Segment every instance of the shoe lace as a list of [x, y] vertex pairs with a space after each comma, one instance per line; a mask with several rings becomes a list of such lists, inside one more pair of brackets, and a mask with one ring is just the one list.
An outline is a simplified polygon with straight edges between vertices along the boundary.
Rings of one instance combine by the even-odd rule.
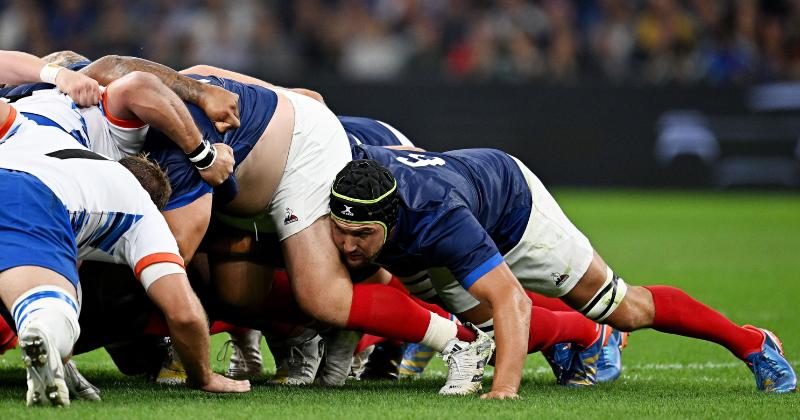
[[229, 339], [223, 343], [223, 345], [216, 355], [216, 359], [218, 362], [222, 362], [228, 357], [228, 353], [236, 350], [235, 345], [233, 341]]
[[459, 357], [456, 357], [456, 353], [449, 353], [443, 355], [443, 360], [448, 366], [448, 380], [453, 379], [459, 378], [464, 375], [462, 373], [462, 368], [460, 364]]

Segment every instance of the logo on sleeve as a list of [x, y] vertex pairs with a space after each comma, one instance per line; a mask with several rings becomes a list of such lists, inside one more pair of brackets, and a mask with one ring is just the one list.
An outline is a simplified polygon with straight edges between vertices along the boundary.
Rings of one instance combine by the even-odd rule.
[[352, 206], [350, 206], [344, 205], [345, 208], [341, 212], [342, 215], [350, 216], [354, 216], [354, 215], [351, 210], [352, 210]]
[[297, 216], [293, 214], [292, 210], [290, 208], [286, 208], [286, 213], [284, 220], [284, 225], [287, 225], [298, 221], [299, 220]]

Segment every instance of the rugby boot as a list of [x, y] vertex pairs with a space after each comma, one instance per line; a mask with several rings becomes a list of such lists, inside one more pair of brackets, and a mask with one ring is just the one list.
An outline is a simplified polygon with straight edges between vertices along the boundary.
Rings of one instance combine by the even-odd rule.
[[248, 379], [260, 375], [262, 371], [262, 357], [260, 348], [261, 332], [257, 330], [249, 330], [244, 334], [240, 335], [234, 334], [230, 334], [231, 340], [229, 341], [233, 349], [226, 375], [228, 377], [234, 379]]
[[754, 327], [755, 326], [747, 325], [743, 327], [752, 330], [759, 331], [764, 334], [764, 340], [761, 347], [761, 351], [753, 353], [745, 357], [745, 362], [753, 373], [755, 377], [756, 385], [759, 390], [770, 393], [785, 393], [797, 391], [797, 377], [790, 363], [784, 357], [781, 341], [771, 331]]
[[491, 337], [471, 324], [467, 323], [464, 325], [474, 330], [477, 335], [476, 339], [470, 343], [454, 339], [449, 341], [442, 352], [442, 356], [449, 369], [446, 384], [438, 391], [442, 395], [468, 395], [478, 393], [482, 388], [482, 381], [485, 367], [495, 350], [495, 344]]
[[69, 393], [70, 398], [88, 401], [101, 401], [100, 390], [88, 381], [78, 370], [74, 361], [70, 360], [64, 366], [65, 376], [65, 380]]
[[160, 370], [155, 379], [155, 383], [162, 385], [180, 385], [185, 384], [187, 377], [186, 371], [177, 353], [172, 345], [170, 345], [169, 350], [163, 362]]
[[363, 350], [357, 354], [353, 356], [349, 378], [357, 380], [361, 380], [362, 376], [365, 371], [371, 355], [374, 351], [376, 347], [375, 345], [370, 345]]
[[[269, 347], [273, 352], [278, 370], [273, 378], [269, 382], [273, 384], [296, 386], [311, 385], [315, 379], [324, 354], [325, 346], [321, 336], [312, 330], [306, 330], [302, 335], [279, 342], [268, 340]], [[280, 368], [285, 366], [285, 370]]]
[[398, 378], [402, 380], [413, 380], [421, 377], [426, 367], [436, 352], [431, 348], [422, 344], [416, 343], [407, 343], [404, 348], [403, 357], [398, 368]]
[[324, 362], [319, 380], [320, 384], [327, 386], [343, 386], [351, 370], [353, 359], [353, 354], [361, 338], [361, 333], [343, 330], [335, 330], [330, 334], [326, 334], [324, 358]]
[[26, 398], [28, 406], [39, 405], [70, 406], [69, 393], [64, 377], [64, 367], [57, 349], [51, 345], [49, 339], [42, 330], [30, 324], [20, 336], [19, 343], [22, 357], [27, 373], [27, 391]]
[[574, 355], [577, 351], [577, 346], [572, 343], [558, 343], [547, 349], [541, 351], [542, 354], [552, 370], [558, 384], [564, 384], [567, 380], [568, 373], [571, 372], [572, 364], [574, 360]]
[[571, 366], [564, 376], [562, 384], [568, 387], [576, 387], [591, 386], [597, 384], [597, 364], [602, 354], [602, 350], [606, 345], [613, 329], [602, 324], [597, 340], [589, 346], [585, 348], [575, 352]]
[[613, 329], [609, 337], [606, 345], [602, 349], [600, 358], [597, 363], [596, 381], [599, 383], [607, 382], [611, 382], [617, 379], [621, 374], [622, 365], [621, 360], [621, 352], [627, 346], [628, 333]]

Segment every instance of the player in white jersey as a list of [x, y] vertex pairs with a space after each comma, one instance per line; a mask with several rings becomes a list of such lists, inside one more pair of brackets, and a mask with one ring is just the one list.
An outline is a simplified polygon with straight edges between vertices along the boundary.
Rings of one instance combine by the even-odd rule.
[[233, 381], [212, 373], [208, 365], [209, 344], [205, 314], [189, 285], [175, 241], [160, 213], [134, 176], [118, 164], [88, 150], [61, 128], [38, 125], [24, 117], [8, 104], [0, 102], [0, 191], [5, 203], [0, 208], [0, 298], [14, 319], [28, 376], [27, 404], [69, 405], [69, 399], [65, 382], [63, 362], [68, 358], [80, 332], [78, 321], [80, 293], [76, 264], [80, 258], [126, 264], [133, 269], [154, 302], [165, 314], [176, 346], [186, 365], [194, 386], [212, 392], [246, 392], [250, 383]]
[[[98, 86], [96, 81], [83, 77], [94, 84], [70, 95], [70, 86], [62, 80], [71, 81], [78, 78], [78, 74], [62, 67], [47, 64], [40, 58], [25, 53], [13, 51], [0, 51], [0, 69], [4, 74], [13, 73], [15, 79], [25, 83], [41, 81], [56, 84], [56, 89], [38, 90], [29, 95], [14, 102], [14, 107], [28, 118], [40, 125], [48, 125], [60, 127], [91, 150], [116, 160], [139, 153], [142, 149], [147, 131], [151, 125], [163, 132], [183, 150], [199, 171], [204, 180], [212, 185], [217, 185], [226, 180], [233, 170], [233, 156], [230, 147], [224, 144], [212, 145], [203, 138], [182, 101], [155, 76], [142, 72], [133, 72], [115, 81], [104, 88]], [[92, 94], [83, 94], [86, 89]]]

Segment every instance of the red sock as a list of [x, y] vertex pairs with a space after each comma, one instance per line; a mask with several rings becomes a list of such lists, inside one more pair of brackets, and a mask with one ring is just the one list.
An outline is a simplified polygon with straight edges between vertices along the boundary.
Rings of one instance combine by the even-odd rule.
[[311, 321], [310, 317], [302, 311], [293, 294], [286, 271], [276, 270], [273, 275], [272, 287], [264, 305], [265, 314], [276, 321], [290, 323], [305, 324]]
[[743, 359], [750, 354], [761, 350], [761, 346], [764, 337], [760, 332], [744, 328], [734, 324], [720, 313], [693, 299], [687, 294], [679, 289], [668, 286], [645, 286], [652, 293], [655, 309], [655, 313], [652, 328], [659, 331], [684, 336], [701, 339], [717, 343], [729, 349], [736, 357]]
[[393, 275], [390, 281], [387, 285], [388, 286], [392, 287], [402, 292], [407, 295], [410, 295], [410, 292], [409, 292], [398, 278], [394, 276]]
[[582, 347], [589, 347], [598, 337], [597, 324], [575, 311], [569, 312], [555, 312], [535, 306], [532, 309], [528, 349], [528, 353], [539, 351], [559, 343], [568, 342], [575, 343]]
[[364, 334], [358, 344], [354, 351], [354, 355], [359, 353], [368, 347], [385, 341], [387, 340], [385, 338], [372, 335], [368, 334]]
[[144, 335], [157, 336], [170, 336], [169, 329], [163, 317], [159, 313], [151, 315], [147, 325], [144, 330], [142, 334]]
[[2, 316], [0, 316], [0, 356], [8, 350], [15, 348], [17, 343], [17, 337], [10, 325], [7, 324]]
[[570, 307], [559, 298], [552, 298], [541, 295], [528, 291], [525, 292], [532, 301], [533, 306], [539, 307], [547, 309], [551, 311], [576, 311]]
[[[355, 284], [353, 288], [353, 296], [346, 329], [360, 331], [393, 340], [416, 343], [421, 341], [425, 335], [431, 320], [431, 313], [402, 292], [382, 284]], [[459, 339], [467, 341], [469, 333], [461, 332]], [[474, 335], [470, 341], [474, 340]]]
[[[423, 300], [411, 294], [397, 277], [393, 276], [387, 285], [396, 289], [407, 295], [419, 305], [428, 310], [446, 319], [455, 319], [448, 311], [435, 304], [423, 301]], [[470, 342], [474, 341], [477, 337], [476, 333], [472, 330], [457, 322], [457, 333], [456, 337], [461, 341]]]

